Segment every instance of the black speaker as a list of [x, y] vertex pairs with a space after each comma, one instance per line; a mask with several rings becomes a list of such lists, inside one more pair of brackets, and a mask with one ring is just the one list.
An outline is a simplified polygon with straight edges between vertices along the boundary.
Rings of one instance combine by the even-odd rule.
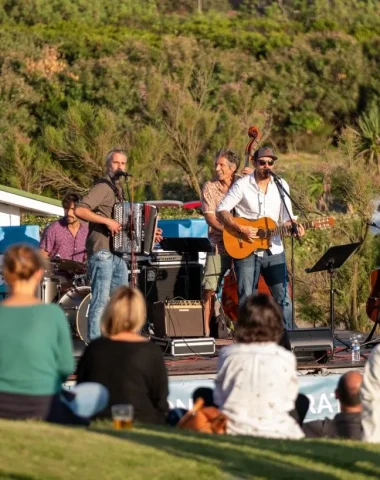
[[334, 341], [331, 329], [327, 328], [314, 328], [312, 329], [300, 329], [289, 331], [285, 331], [281, 339], [280, 344], [295, 354], [299, 362], [317, 361], [324, 364], [328, 359], [332, 357], [334, 352]]
[[140, 272], [138, 285], [146, 300], [147, 308], [147, 320], [152, 322], [153, 304], [160, 301], [171, 300], [177, 297], [190, 300], [201, 300], [201, 288], [203, 268], [202, 264], [189, 264], [188, 266], [184, 265], [146, 266], [142, 266]]

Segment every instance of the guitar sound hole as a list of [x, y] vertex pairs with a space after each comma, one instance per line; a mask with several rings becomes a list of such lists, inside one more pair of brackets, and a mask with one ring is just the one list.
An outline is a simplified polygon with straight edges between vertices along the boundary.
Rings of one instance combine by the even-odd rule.
[[266, 238], [266, 231], [262, 229], [259, 229], [257, 233], [259, 238], [262, 239]]

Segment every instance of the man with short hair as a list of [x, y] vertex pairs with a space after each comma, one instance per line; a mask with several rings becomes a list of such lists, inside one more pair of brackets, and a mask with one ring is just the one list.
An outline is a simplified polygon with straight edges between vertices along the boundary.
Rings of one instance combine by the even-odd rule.
[[[265, 217], [270, 217], [274, 222], [285, 225], [290, 223], [294, 216], [289, 198], [285, 195], [286, 210], [284, 206], [280, 192], [271, 174], [277, 158], [273, 150], [267, 146], [256, 151], [253, 156], [254, 172], [236, 181], [216, 209], [217, 218], [226, 227], [237, 232], [242, 240], [250, 242], [257, 238], [257, 229], [250, 226], [243, 226], [236, 222], [235, 217], [242, 217], [249, 220], [255, 220]], [[237, 276], [238, 285], [239, 307], [243, 304], [246, 298], [252, 294], [257, 293], [260, 272], [263, 277], [277, 303], [282, 307], [285, 329], [291, 329], [292, 313], [292, 303], [288, 290], [288, 276], [283, 245], [280, 235], [271, 237], [270, 249], [258, 249], [245, 258], [233, 260]], [[285, 191], [289, 193], [289, 187], [285, 179], [280, 179], [281, 184]], [[302, 225], [298, 225], [298, 235], [303, 237], [304, 231]], [[231, 213], [235, 211], [235, 216]]]
[[225, 274], [232, 264], [232, 259], [225, 251], [223, 243], [223, 226], [217, 219], [215, 214], [216, 208], [228, 191], [234, 180], [237, 171], [240, 165], [240, 160], [238, 156], [234, 151], [227, 149], [221, 149], [216, 155], [214, 164], [215, 170], [215, 175], [213, 179], [205, 183], [202, 190], [201, 204], [203, 214], [209, 227], [208, 237], [216, 251], [207, 254], [203, 284], [204, 318], [204, 324], [205, 336], [210, 336], [210, 319], [214, 313], [215, 295], [219, 288]]
[[50, 224], [43, 232], [39, 246], [44, 256], [48, 257], [52, 259], [56, 257], [65, 260], [71, 260], [81, 262], [85, 262], [86, 250], [85, 246], [88, 233], [88, 224], [80, 221], [74, 212], [76, 204], [81, 200], [81, 196], [76, 193], [67, 193], [61, 202], [64, 209], [64, 216]]
[[91, 281], [92, 294], [88, 314], [88, 341], [100, 337], [100, 323], [101, 315], [110, 295], [117, 287], [128, 284], [128, 269], [122, 255], [113, 253], [111, 248], [112, 237], [120, 231], [122, 227], [117, 221], [112, 218], [114, 205], [124, 199], [122, 187], [120, 181], [122, 174], [126, 172], [127, 156], [122, 150], [114, 149], [109, 152], [106, 157], [106, 175], [96, 183], [78, 205], [75, 210], [75, 214], [80, 218], [89, 222], [89, 232], [86, 244], [88, 259], [88, 271]]
[[317, 437], [342, 438], [357, 440], [361, 440], [362, 436], [362, 429], [361, 425], [362, 417], [362, 405], [360, 396], [360, 392], [362, 383], [362, 375], [356, 371], [350, 371], [340, 377], [337, 387], [335, 391], [335, 396], [339, 402], [340, 406], [340, 412], [332, 419], [327, 418], [323, 420], [318, 420], [304, 423], [302, 427], [306, 437], [312, 438]]
[[[128, 268], [122, 254], [114, 253], [112, 247], [112, 237], [121, 231], [122, 225], [112, 218], [114, 205], [124, 201], [124, 195], [120, 180], [126, 172], [127, 162], [127, 155], [123, 150], [113, 149], [106, 155], [106, 175], [98, 180], [78, 205], [75, 212], [78, 217], [89, 222], [89, 233], [86, 244], [88, 259], [88, 269], [91, 281], [91, 300], [88, 313], [88, 341], [100, 337], [100, 321], [103, 310], [113, 292], [120, 286], [128, 284]], [[160, 242], [162, 230], [156, 228], [155, 240]]]

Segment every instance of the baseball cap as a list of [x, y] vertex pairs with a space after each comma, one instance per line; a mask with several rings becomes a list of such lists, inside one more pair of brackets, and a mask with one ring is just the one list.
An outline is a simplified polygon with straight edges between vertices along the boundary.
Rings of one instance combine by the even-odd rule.
[[277, 160], [278, 157], [275, 155], [273, 149], [272, 149], [268, 147], [264, 147], [255, 151], [253, 157], [254, 161], [256, 161], [263, 157], [269, 157], [273, 159], [273, 160]]

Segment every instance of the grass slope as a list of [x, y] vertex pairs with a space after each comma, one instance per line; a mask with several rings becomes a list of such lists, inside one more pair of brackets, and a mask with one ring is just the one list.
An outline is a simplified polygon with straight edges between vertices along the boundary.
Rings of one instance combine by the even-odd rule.
[[0, 421], [0, 479], [30, 480], [35, 479], [165, 479], [208, 479], [212, 478], [241, 479], [251, 478], [264, 479], [312, 479], [329, 480], [341, 478], [348, 479], [380, 478], [380, 446], [368, 445], [355, 442], [331, 441], [281, 441], [236, 437], [214, 437], [183, 432], [173, 429], [136, 427], [130, 432], [120, 433], [113, 430], [109, 424], [98, 424], [88, 429], [62, 427], [32, 422], [14, 422]]

